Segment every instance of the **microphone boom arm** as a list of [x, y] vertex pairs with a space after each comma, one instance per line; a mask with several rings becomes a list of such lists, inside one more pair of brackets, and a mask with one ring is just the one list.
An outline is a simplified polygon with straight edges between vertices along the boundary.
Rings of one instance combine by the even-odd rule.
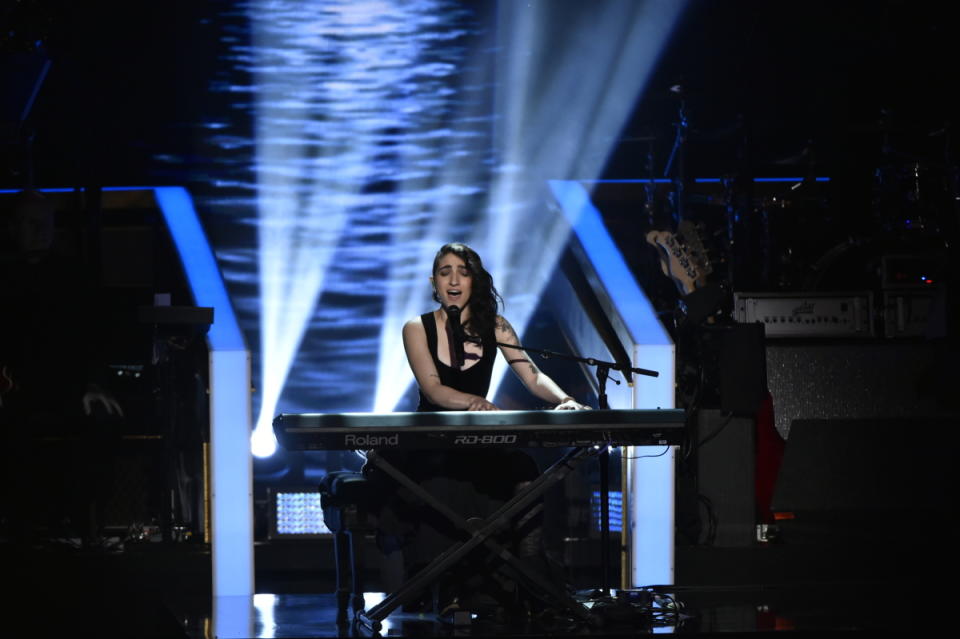
[[[616, 370], [622, 373], [633, 373], [653, 377], [659, 377], [659, 372], [646, 369], [631, 367], [627, 365], [590, 358], [586, 358], [513, 344], [496, 342], [497, 346], [516, 349], [539, 355], [545, 359], [558, 358], [577, 362], [596, 367], [596, 375], [598, 383], [598, 396], [599, 408], [604, 409], [609, 408], [605, 389], [609, 371]], [[613, 378], [614, 383], [619, 385], [620, 381]]]
[[539, 355], [545, 359], [554, 358], [565, 359], [582, 363], [591, 366], [603, 367], [608, 370], [615, 370], [623, 372], [629, 371], [629, 372], [652, 377], [658, 377], [660, 372], [641, 368], [631, 367], [613, 362], [608, 362], [590, 357], [586, 358], [518, 345], [505, 343], [497, 342], [498, 346], [517, 349], [530, 353]]

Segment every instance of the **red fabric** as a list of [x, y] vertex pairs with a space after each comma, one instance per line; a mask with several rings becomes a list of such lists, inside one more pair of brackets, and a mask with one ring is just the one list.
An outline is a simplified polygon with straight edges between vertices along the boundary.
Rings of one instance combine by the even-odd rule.
[[756, 451], [755, 494], [758, 523], [772, 524], [774, 521], [771, 505], [774, 489], [784, 453], [785, 441], [775, 428], [773, 398], [768, 392], [756, 414]]

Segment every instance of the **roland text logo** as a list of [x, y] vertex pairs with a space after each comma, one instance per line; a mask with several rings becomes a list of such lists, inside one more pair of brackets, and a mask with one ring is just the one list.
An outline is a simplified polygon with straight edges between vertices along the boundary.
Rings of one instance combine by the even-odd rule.
[[347, 434], [344, 438], [344, 443], [347, 448], [370, 448], [388, 446], [397, 446], [399, 442], [399, 434], [395, 433], [391, 435], [361, 435]]

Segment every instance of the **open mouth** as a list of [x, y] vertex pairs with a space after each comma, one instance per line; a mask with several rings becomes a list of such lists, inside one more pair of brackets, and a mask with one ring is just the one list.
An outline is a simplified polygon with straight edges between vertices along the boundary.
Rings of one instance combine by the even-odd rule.
[[462, 292], [458, 289], [449, 289], [447, 292], [447, 296], [451, 301], [455, 301], [461, 299]]

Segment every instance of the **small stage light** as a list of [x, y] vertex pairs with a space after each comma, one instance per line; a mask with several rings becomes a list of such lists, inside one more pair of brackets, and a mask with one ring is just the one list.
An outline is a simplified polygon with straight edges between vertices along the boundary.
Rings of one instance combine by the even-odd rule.
[[270, 489], [270, 507], [271, 511], [269, 536], [270, 540], [316, 538], [332, 534], [324, 522], [320, 490], [302, 489], [298, 490]]
[[[623, 502], [622, 491], [608, 491], [609, 517], [609, 531], [618, 533], [622, 531], [623, 523], [623, 511], [622, 506]], [[593, 491], [591, 499], [591, 508], [593, 524], [592, 529], [593, 532], [599, 532], [602, 528], [602, 502], [600, 491]]]

